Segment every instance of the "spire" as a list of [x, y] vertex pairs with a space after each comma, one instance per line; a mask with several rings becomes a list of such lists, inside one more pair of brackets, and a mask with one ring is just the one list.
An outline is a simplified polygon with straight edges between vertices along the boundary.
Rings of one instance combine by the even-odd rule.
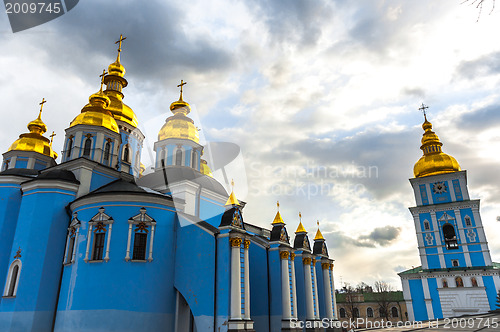
[[114, 43], [119, 45], [117, 57], [115, 62], [109, 65], [108, 70], [109, 74], [111, 75], [115, 75], [121, 77], [125, 76], [125, 69], [122, 64], [121, 66], [120, 59], [121, 50], [122, 43], [126, 38], [121, 33], [119, 40]]
[[234, 191], [234, 180], [231, 181], [232, 189], [231, 193], [225, 205], [226, 206], [238, 206], [240, 205], [239, 202], [235, 196]]
[[432, 124], [427, 120], [426, 113], [427, 106], [422, 103], [422, 105], [419, 109], [424, 113], [424, 121], [422, 125], [424, 132], [421, 142], [422, 144], [420, 148], [423, 152], [423, 155], [414, 167], [414, 173], [415, 177], [420, 177], [453, 172], [460, 171], [461, 169], [456, 159], [449, 155], [442, 152], [442, 144], [440, 141], [438, 136], [432, 130]]
[[317, 240], [325, 240], [319, 228], [319, 221], [317, 221], [318, 229], [315, 236], [314, 240], [316, 241]]
[[300, 211], [299, 213], [299, 221], [300, 219], [299, 224], [297, 230], [295, 231], [296, 235], [298, 233], [307, 233], [307, 232], [301, 222], [301, 218], [302, 216]]
[[280, 214], [279, 209], [279, 201], [277, 201], [277, 210], [278, 210], [276, 215], [272, 223], [272, 225], [280, 224], [284, 224], [284, 222]]

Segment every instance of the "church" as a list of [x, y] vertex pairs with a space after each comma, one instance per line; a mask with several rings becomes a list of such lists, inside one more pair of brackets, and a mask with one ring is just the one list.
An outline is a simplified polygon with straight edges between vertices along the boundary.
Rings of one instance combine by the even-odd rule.
[[170, 105], [171, 114], [160, 129], [153, 149], [156, 157], [153, 171], [146, 175], [141, 160], [144, 135], [138, 127], [139, 120], [133, 110], [123, 102], [127, 81], [121, 59], [121, 48], [124, 38], [120, 36], [117, 58], [101, 76], [100, 89], [89, 97], [89, 102], [73, 115], [65, 136], [60, 162], [56, 162], [58, 155], [52, 148], [53, 135], [46, 137], [47, 127], [42, 119], [47, 107], [43, 98], [37, 118], [27, 124], [28, 132], [21, 134], [4, 154], [0, 179], [0, 284], [4, 287], [0, 303], [0, 330], [13, 332], [76, 331], [200, 331], [298, 331], [293, 322], [302, 321], [336, 320], [333, 261], [329, 256], [326, 242], [319, 229], [311, 241], [299, 218], [288, 223], [299, 226], [291, 236], [279, 211], [269, 215], [269, 230], [244, 221], [244, 203], [215, 179], [204, 156], [204, 146], [200, 144], [198, 130], [189, 115], [191, 107], [183, 98], [183, 80], [180, 85], [180, 97]]
[[456, 159], [442, 151], [442, 144], [424, 113], [427, 106], [422, 105], [425, 120], [422, 126], [424, 131], [421, 148], [423, 155], [414, 166], [414, 178], [410, 179], [417, 205], [410, 208], [416, 231], [421, 266], [399, 273], [402, 283], [404, 296], [410, 320], [421, 321], [484, 313], [496, 309], [496, 295], [500, 288], [500, 264], [492, 262], [488, 245], [480, 214], [480, 200], [470, 198], [467, 185], [467, 174], [460, 167]]

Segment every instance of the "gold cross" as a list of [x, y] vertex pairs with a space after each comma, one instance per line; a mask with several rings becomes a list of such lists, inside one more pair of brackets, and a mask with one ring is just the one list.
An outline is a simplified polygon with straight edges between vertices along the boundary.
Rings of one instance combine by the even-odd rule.
[[301, 212], [299, 212], [299, 217], [301, 222], [301, 216], [302, 218]]
[[279, 205], [280, 207], [279, 201], [277, 201], [277, 208], [279, 211]]
[[422, 103], [420, 108], [418, 109], [420, 110], [423, 112], [425, 119], [426, 117], [426, 109], [430, 108], [429, 107]]
[[21, 255], [21, 249], [19, 246], [19, 249], [17, 251], [15, 256], [13, 257], [16, 259], [23, 257]]
[[40, 112], [42, 112], [43, 108], [43, 104], [47, 102], [44, 98], [42, 98], [42, 102], [38, 104], [41, 105]]
[[54, 135], [55, 137], [56, 135], [54, 130], [50, 136], [49, 135], [50, 139], [50, 147], [52, 147], [53, 139]]
[[231, 185], [234, 191], [234, 184], [235, 186], [234, 179], [232, 179], [231, 184]]
[[118, 52], [121, 52], [121, 49], [122, 41], [126, 39], [128, 37], [123, 37], [121, 33], [120, 38], [119, 40], [115, 42], [115, 44], [119, 44]]
[[177, 84], [177, 87], [180, 87], [181, 90], [180, 91], [182, 96], [183, 89], [183, 86], [187, 84], [187, 82], [184, 82], [182, 79], [181, 82], [178, 86]]
[[101, 77], [101, 88], [100, 88], [102, 92], [102, 87], [104, 83], [104, 78], [106, 74], [107, 76], [108, 72], [107, 73], [105, 69], [104, 69], [103, 68], [103, 73], [100, 75], [98, 76]]
[[317, 224], [319, 228], [319, 220], [317, 220]]

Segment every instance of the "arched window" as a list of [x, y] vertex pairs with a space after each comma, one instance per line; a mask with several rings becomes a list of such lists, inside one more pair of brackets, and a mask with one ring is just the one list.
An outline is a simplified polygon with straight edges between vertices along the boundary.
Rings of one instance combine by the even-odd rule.
[[368, 307], [367, 310], [367, 317], [372, 318], [374, 316], [373, 311], [374, 310], [370, 307]]
[[124, 148], [123, 153], [123, 161], [128, 162], [130, 162], [129, 157], [130, 157], [130, 153], [128, 145], [127, 144]]
[[448, 223], [444, 224], [442, 228], [445, 242], [447, 250], [448, 249], [458, 249], [458, 246], [456, 234], [453, 225], [452, 225]]
[[67, 151], [66, 158], [67, 160], [71, 158], [72, 149], [73, 145], [73, 137], [70, 137], [68, 140], [67, 147]]
[[465, 218], [464, 218], [466, 226], [471, 226], [471, 218], [469, 216], [465, 216]]
[[458, 267], [459, 265], [459, 261], [457, 260], [452, 260], [452, 266], [454, 267]]
[[17, 293], [17, 291], [19, 279], [21, 267], [22, 265], [20, 260], [16, 259], [10, 266], [4, 291], [4, 296], [9, 297], [15, 297]]
[[[132, 260], [147, 261], [151, 262], [153, 259], [153, 245], [156, 221], [146, 213], [146, 209], [142, 207], [139, 211], [140, 213], [129, 219], [129, 230], [127, 244], [127, 249], [125, 258], [126, 262], [130, 260], [130, 253], [131, 243], [133, 240], [132, 251]], [[132, 232], [134, 232], [134, 236], [132, 238]]]
[[428, 221], [426, 219], [424, 222], [424, 229], [426, 230], [430, 230], [430, 225]]
[[[90, 255], [90, 260], [97, 261], [109, 261], [109, 254], [110, 240], [112, 231], [113, 219], [105, 213], [105, 209], [101, 207], [97, 210], [100, 211], [93, 217], [89, 223], [87, 238], [87, 243], [84, 261], [88, 263]], [[92, 244], [92, 251], [91, 249]]]
[[193, 150], [192, 154], [192, 158], [191, 167], [195, 169], [197, 169], [197, 151], [195, 150]]
[[379, 307], [379, 317], [385, 317], [386, 315], [386, 311], [383, 307]]
[[181, 149], [177, 149], [176, 152], [175, 165], [179, 166], [182, 165], [182, 153]]
[[359, 309], [357, 308], [353, 308], [353, 318], [359, 318], [360, 314], [359, 316]]
[[461, 277], [456, 277], [455, 279], [456, 287], [464, 287], [463, 281]]
[[399, 317], [398, 309], [396, 307], [392, 307], [391, 310], [391, 315], [394, 319], [395, 318]]
[[442, 279], [442, 287], [444, 288], [448, 288], [448, 283], [447, 279]]
[[107, 164], [108, 164], [110, 157], [110, 153], [111, 145], [109, 141], [107, 142], [106, 142], [104, 150], [104, 155], [103, 159], [106, 165]]
[[84, 147], [83, 156], [86, 157], [90, 157], [91, 148], [92, 144], [92, 142], [91, 138], [87, 138], [84, 143]]
[[346, 316], [346, 312], [344, 308], [340, 308], [339, 311], [340, 318], [345, 318]]
[[471, 283], [472, 287], [478, 287], [478, 285], [477, 281], [475, 277], [471, 277]]

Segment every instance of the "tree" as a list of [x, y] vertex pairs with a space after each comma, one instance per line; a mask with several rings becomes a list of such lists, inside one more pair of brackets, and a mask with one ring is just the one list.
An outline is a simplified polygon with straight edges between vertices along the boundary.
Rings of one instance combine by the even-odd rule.
[[491, 9], [490, 14], [492, 13], [495, 8], [496, 0], [465, 0], [461, 3], [470, 3], [471, 5], [475, 5], [476, 9], [480, 10], [479, 11], [478, 17], [478, 21], [482, 11], [484, 3], [491, 2]]
[[387, 320], [389, 320], [389, 312], [390, 312], [389, 308], [392, 301], [392, 297], [391, 299], [393, 288], [387, 282], [381, 281], [376, 281], [374, 289], [375, 291], [373, 294], [374, 298], [378, 305], [379, 309], [379, 313], [380, 317], [384, 317]]
[[346, 316], [349, 318], [354, 318], [352, 319], [358, 318], [359, 310], [357, 307], [357, 303], [359, 302], [358, 295], [356, 289], [346, 283], [342, 289], [345, 294], [345, 302]]

